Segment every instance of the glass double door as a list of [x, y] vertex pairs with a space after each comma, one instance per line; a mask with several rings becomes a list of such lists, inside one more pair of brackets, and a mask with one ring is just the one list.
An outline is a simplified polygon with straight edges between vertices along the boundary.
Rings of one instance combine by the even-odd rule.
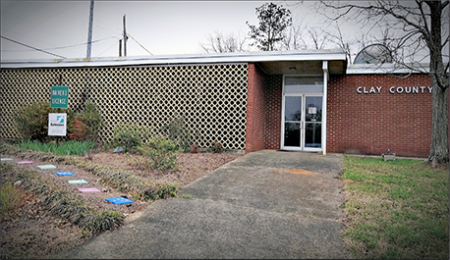
[[283, 110], [284, 114], [283, 126], [284, 128], [282, 140], [283, 141], [282, 148], [289, 150], [300, 150], [319, 151], [323, 148], [321, 144], [322, 138], [322, 95], [295, 94], [284, 95], [284, 106]]

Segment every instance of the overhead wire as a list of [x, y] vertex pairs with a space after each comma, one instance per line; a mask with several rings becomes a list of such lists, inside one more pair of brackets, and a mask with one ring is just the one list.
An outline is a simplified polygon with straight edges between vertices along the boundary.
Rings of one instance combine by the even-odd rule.
[[128, 33], [127, 32], [127, 36], [131, 37], [136, 43], [139, 43], [137, 44], [141, 46], [139, 47], [141, 47], [151, 55], [154, 55], [149, 51], [141, 44], [133, 37]]
[[[98, 42], [112, 38], [114, 38], [118, 39], [119, 38], [115, 36], [112, 36], [104, 38], [97, 40], [96, 40], [89, 42], [77, 44], [65, 46], [56, 47], [52, 48], [48, 48], [42, 49], [40, 50], [52, 50], [68, 48], [79, 46], [86, 45], [90, 43], [94, 43]], [[8, 52], [16, 52], [25, 51], [23, 50], [3, 50], [1, 51]], [[26, 51], [30, 51], [32, 50], [28, 50]]]
[[22, 43], [14, 40], [7, 37], [3, 36], [0, 35], [0, 37], [10, 41], [27, 47], [30, 48], [34, 49], [38, 51], [58, 57], [65, 59], [67, 59], [66, 57], [55, 54], [38, 48]]
[[114, 44], [98, 55], [94, 57], [98, 57], [113, 47], [117, 44], [118, 44], [117, 40]]

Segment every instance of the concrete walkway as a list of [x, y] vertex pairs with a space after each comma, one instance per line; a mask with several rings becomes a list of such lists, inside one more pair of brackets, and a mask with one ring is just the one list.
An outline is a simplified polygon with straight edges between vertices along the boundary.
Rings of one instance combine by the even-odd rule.
[[119, 230], [105, 233], [70, 251], [63, 257], [78, 258], [263, 258], [346, 258], [346, 253], [340, 234], [342, 226], [339, 222], [341, 215], [339, 207], [342, 201], [337, 174], [342, 166], [342, 156], [334, 154], [322, 156], [315, 153], [283, 152], [266, 150], [250, 153], [212, 172], [184, 188], [181, 193], [191, 195], [192, 199], [173, 199], [156, 201], [146, 211], [127, 217], [126, 224]]

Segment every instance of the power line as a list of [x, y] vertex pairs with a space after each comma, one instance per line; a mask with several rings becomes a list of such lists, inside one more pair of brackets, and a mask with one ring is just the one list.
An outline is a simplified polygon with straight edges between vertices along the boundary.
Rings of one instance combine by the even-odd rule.
[[127, 35], [133, 39], [137, 44], [138, 42], [138, 46], [139, 45], [146, 51], [151, 55], [154, 55], [149, 51], [142, 45], [133, 37], [128, 33]]
[[36, 50], [39, 51], [55, 56], [65, 59], [67, 59], [66, 57], [51, 53], [41, 49], [25, 44], [11, 39], [3, 36], [0, 36], [0, 37], [13, 42], [19, 44]]
[[118, 43], [116, 41], [115, 43], [104, 51], [95, 57], [98, 57], [113, 47]]
[[[112, 38], [118, 39], [119, 38], [115, 36], [111, 36], [109, 37], [108, 37], [93, 41], [84, 43], [77, 44], [65, 46], [56, 47], [52, 48], [48, 48], [42, 49], [40, 50], [52, 50], [68, 48], [85, 45], [90, 43], [94, 43], [98, 42]], [[8, 52], [16, 52], [25, 51], [23, 50], [3, 50], [1, 51]], [[29, 51], [31, 51], [30, 49]]]

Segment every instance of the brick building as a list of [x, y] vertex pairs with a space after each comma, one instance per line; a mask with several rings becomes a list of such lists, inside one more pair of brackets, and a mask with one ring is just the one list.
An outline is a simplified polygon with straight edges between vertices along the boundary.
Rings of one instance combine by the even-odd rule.
[[427, 73], [418, 73], [404, 69], [394, 69], [393, 64], [375, 65], [348, 65], [345, 54], [340, 51], [301, 51], [188, 55], [113, 58], [109, 59], [30, 61], [1, 61], [1, 105], [2, 115], [1, 138], [19, 138], [13, 120], [14, 110], [20, 105], [42, 100], [50, 100], [50, 87], [61, 84], [69, 87], [69, 107], [76, 112], [82, 109], [86, 100], [90, 99], [96, 103], [102, 112], [105, 122], [100, 134], [101, 141], [108, 142], [114, 134], [113, 129], [118, 123], [132, 123], [147, 127], [156, 134], [163, 125], [178, 117], [183, 118], [187, 127], [197, 133], [193, 141], [203, 147], [208, 147], [214, 141], [218, 141], [227, 149], [249, 152], [264, 149], [323, 152], [347, 152], [363, 154], [382, 154], [388, 149], [402, 156], [427, 157], [431, 136], [431, 83]]

